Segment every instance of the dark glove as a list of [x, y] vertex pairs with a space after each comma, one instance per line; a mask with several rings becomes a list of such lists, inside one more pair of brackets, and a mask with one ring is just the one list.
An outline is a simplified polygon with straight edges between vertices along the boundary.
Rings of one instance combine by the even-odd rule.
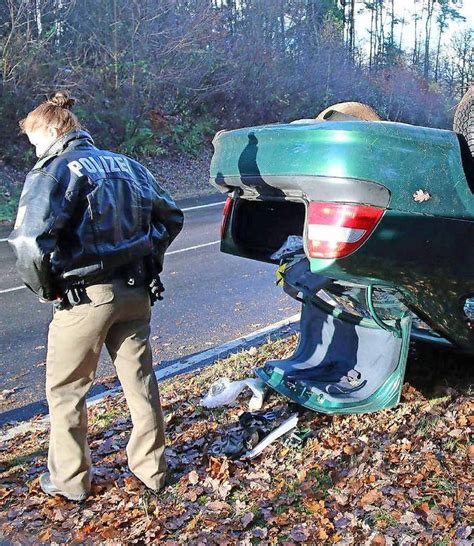
[[163, 296], [161, 295], [165, 289], [158, 274], [156, 275], [149, 284], [149, 291], [151, 303], [152, 307], [157, 300], [163, 300]]

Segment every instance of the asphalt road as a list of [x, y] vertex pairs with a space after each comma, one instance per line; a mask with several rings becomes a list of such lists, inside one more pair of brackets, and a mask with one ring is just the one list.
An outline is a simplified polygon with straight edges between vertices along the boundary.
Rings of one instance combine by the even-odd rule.
[[[169, 248], [162, 279], [166, 289], [164, 300], [153, 307], [152, 330], [152, 345], [156, 364], [205, 350], [288, 317], [298, 312], [300, 306], [274, 285], [274, 266], [220, 253], [218, 241], [223, 202], [216, 204], [216, 196], [204, 201], [181, 203], [185, 209], [185, 227], [180, 235]], [[11, 230], [0, 226], [0, 391], [15, 390], [0, 406], [0, 424], [45, 411], [44, 396], [46, 347], [47, 331], [52, 314], [51, 304], [41, 304], [33, 293], [23, 287], [15, 271], [14, 257], [9, 245], [4, 240]], [[114, 374], [113, 365], [104, 349], [98, 369], [98, 379]]]

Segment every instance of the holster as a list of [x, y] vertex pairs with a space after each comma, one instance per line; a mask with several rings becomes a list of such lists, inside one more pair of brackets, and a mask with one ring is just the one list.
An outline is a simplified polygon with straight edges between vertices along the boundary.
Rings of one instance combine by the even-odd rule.
[[76, 286], [64, 290], [63, 295], [61, 300], [57, 300], [53, 302], [54, 310], [59, 310], [68, 309], [72, 307], [80, 304], [84, 302], [84, 296], [86, 295], [85, 286]]
[[162, 294], [164, 288], [159, 277], [159, 272], [154, 262], [151, 254], [144, 257], [144, 262], [146, 274], [146, 282], [150, 298], [151, 307], [156, 301], [163, 299]]

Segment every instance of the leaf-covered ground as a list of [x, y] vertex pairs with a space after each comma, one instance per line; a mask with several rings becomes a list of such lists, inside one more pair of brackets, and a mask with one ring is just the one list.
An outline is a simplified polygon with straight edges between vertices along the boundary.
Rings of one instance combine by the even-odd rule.
[[[155, 498], [128, 472], [124, 448], [131, 428], [123, 396], [107, 399], [90, 409], [90, 439], [95, 467], [93, 494], [82, 505], [43, 495], [38, 487], [38, 476], [46, 469], [47, 431], [31, 422], [31, 431], [20, 435], [1, 446], [2, 472], [0, 520], [0, 540], [24, 544], [34, 543], [105, 544], [139, 543], [180, 544], [388, 544], [471, 544], [472, 510], [469, 429], [473, 422], [473, 405], [468, 386], [472, 371], [469, 358], [422, 347], [412, 349], [401, 403], [397, 408], [367, 415], [330, 417], [309, 412], [302, 423], [312, 429], [313, 435], [302, 449], [290, 448], [279, 442], [270, 446], [261, 457], [249, 463], [208, 456], [207, 449], [225, 428], [235, 423], [250, 397], [243, 393], [234, 407], [209, 411], [198, 405], [212, 381], [225, 374], [232, 379], [247, 377], [269, 357], [282, 357], [293, 350], [295, 337], [241, 352], [204, 370], [177, 377], [161, 384], [161, 395], [167, 422], [168, 458], [175, 481]], [[264, 408], [281, 405], [285, 400], [272, 394]]]

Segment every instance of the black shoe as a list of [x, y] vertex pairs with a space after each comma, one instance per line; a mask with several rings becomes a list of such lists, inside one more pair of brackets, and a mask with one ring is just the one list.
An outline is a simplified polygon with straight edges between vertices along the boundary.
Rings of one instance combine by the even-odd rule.
[[43, 492], [49, 495], [54, 496], [60, 495], [72, 501], [83, 501], [88, 497], [88, 493], [77, 494], [73, 494], [64, 492], [59, 489], [51, 482], [50, 473], [46, 472], [41, 475], [39, 481], [40, 486]]

